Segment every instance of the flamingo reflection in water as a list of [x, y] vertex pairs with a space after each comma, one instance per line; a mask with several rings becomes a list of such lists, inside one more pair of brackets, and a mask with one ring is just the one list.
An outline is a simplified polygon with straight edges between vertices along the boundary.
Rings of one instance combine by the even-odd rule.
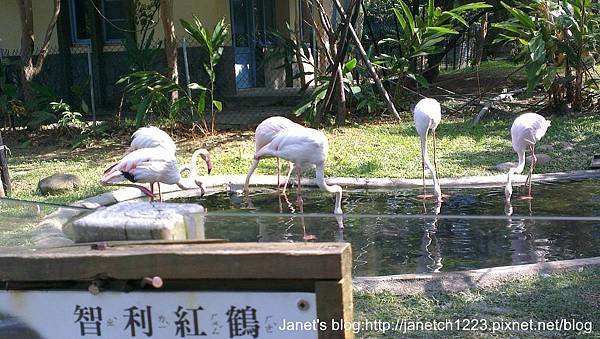
[[[439, 243], [436, 236], [438, 219], [437, 217], [432, 220], [426, 219], [424, 231], [421, 246], [421, 251], [422, 255], [417, 259], [416, 273], [439, 272], [443, 266], [442, 261], [441, 251], [439, 247]], [[441, 210], [441, 201], [436, 201], [435, 204], [434, 214], [438, 216]], [[427, 207], [423, 201], [423, 206], [425, 214], [427, 213]]]

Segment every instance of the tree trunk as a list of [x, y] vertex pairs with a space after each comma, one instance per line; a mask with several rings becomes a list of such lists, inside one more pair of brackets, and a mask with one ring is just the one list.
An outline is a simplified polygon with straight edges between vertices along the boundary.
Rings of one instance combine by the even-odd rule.
[[486, 12], [482, 18], [480, 24], [480, 28], [475, 38], [475, 46], [473, 59], [472, 66], [479, 67], [483, 58], [483, 53], [485, 44], [485, 40], [488, 32], [488, 13]]
[[33, 13], [32, 0], [19, 0], [17, 2], [19, 9], [21, 25], [21, 57], [22, 65], [21, 78], [23, 94], [25, 102], [31, 102], [32, 98], [31, 87], [31, 81], [40, 73], [47, 55], [51, 38], [59, 16], [60, 10], [60, 0], [54, 0], [54, 12], [49, 24], [48, 24], [40, 52], [35, 65], [33, 61], [34, 43]]
[[[176, 83], [178, 83], [177, 47], [177, 43], [174, 24], [173, 21], [173, 0], [160, 0], [160, 15], [164, 33], [164, 41], [167, 65], [168, 70], [167, 77], [174, 81]], [[171, 94], [171, 98], [174, 103], [178, 98], [178, 92], [174, 90]]]
[[581, 62], [577, 64], [575, 69], [576, 75], [575, 82], [574, 95], [572, 104], [572, 108], [576, 111], [581, 111], [583, 103], [583, 92], [582, 94], [583, 86], [584, 70]]
[[337, 108], [336, 121], [336, 126], [339, 127], [344, 126], [347, 112], [345, 95], [344, 88], [343, 76], [341, 66], [338, 66], [337, 72], [336, 83], [335, 87], [337, 100], [336, 101]]

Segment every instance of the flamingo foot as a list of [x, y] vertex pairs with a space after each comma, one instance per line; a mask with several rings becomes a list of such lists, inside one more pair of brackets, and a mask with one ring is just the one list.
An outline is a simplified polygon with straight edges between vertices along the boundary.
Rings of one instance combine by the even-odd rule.
[[421, 194], [416, 196], [418, 197], [416, 198], [425, 199], [430, 199], [436, 197], [432, 194]]
[[532, 200], [533, 198], [534, 197], [530, 195], [526, 195], [524, 196], [520, 196], [519, 199], [524, 200]]
[[307, 241], [316, 240], [316, 236], [311, 234], [306, 234], [303, 236], [303, 240]]

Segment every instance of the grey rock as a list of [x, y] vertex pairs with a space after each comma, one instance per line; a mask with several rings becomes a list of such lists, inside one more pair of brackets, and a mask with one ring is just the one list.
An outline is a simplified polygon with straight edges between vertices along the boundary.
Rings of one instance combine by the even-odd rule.
[[506, 172], [512, 167], [516, 167], [517, 165], [517, 163], [513, 162], [505, 162], [496, 165], [496, 169], [501, 172]]
[[79, 176], [72, 174], [55, 174], [48, 177], [41, 179], [38, 184], [38, 188], [43, 195], [61, 193], [74, 190], [82, 185], [82, 180]]
[[554, 147], [551, 145], [541, 145], [537, 147], [536, 146], [536, 151], [543, 152], [541, 153], [552, 152], [554, 151]]
[[560, 145], [562, 146], [562, 150], [565, 151], [570, 151], [574, 149], [574, 145], [568, 142], [564, 142]]
[[[549, 155], [542, 153], [536, 153], [537, 163], [537, 165], [545, 165], [551, 162], [553, 160], [552, 159]], [[531, 163], [531, 156], [527, 156], [526, 159], [526, 163], [529, 164]]]

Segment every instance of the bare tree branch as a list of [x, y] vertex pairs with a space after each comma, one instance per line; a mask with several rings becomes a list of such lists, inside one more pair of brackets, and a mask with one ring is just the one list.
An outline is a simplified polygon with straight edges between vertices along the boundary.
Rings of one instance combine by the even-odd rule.
[[42, 47], [39, 54], [36, 64], [33, 70], [35, 76], [40, 73], [44, 62], [49, 50], [50, 41], [57, 23], [61, 8], [61, 4], [60, 0], [54, 0], [54, 12], [45, 34]]

